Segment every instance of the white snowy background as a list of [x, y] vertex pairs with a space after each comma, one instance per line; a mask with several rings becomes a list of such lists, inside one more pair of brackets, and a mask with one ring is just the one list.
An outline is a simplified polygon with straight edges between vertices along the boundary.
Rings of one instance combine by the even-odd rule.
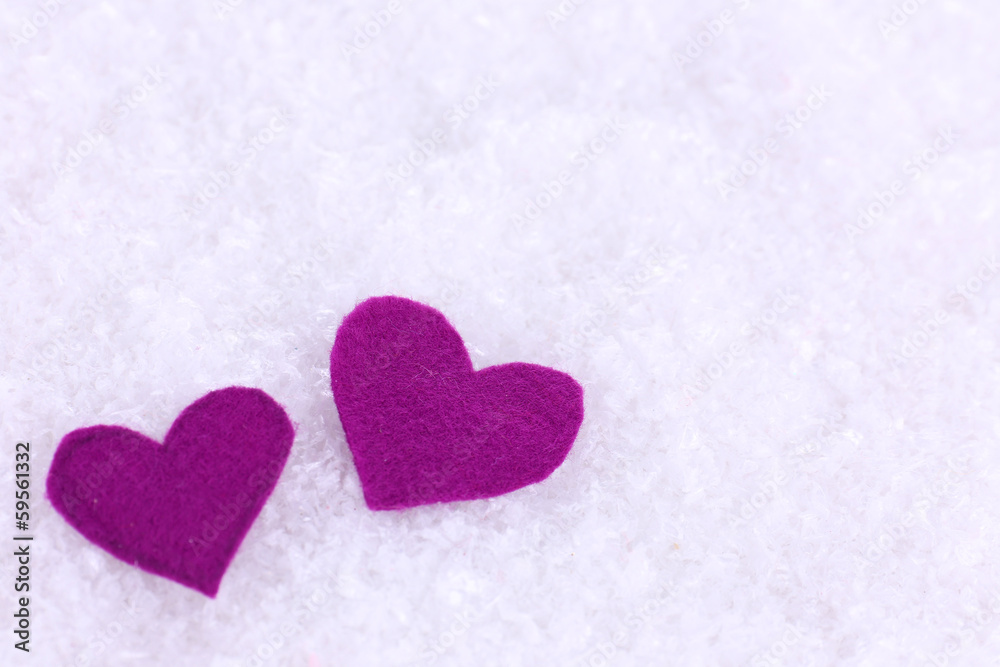
[[[32, 442], [31, 655], [13, 650], [14, 558], [0, 558], [0, 664], [294, 666], [389, 665], [990, 665], [1000, 656], [1000, 282], [997, 278], [1000, 5], [990, 0], [445, 1], [385, 0], [280, 3], [263, 1], [3, 0], [0, 15], [0, 441], [0, 539], [13, 537], [13, 445]], [[586, 387], [586, 419], [567, 462], [546, 482], [496, 499], [376, 513], [366, 509], [329, 389], [328, 355], [338, 324], [359, 300], [384, 293], [419, 299], [443, 311], [462, 333], [477, 368], [515, 360], [545, 364], [570, 372]], [[60, 437], [77, 427], [114, 422], [162, 439], [178, 412], [208, 391], [235, 384], [261, 387], [284, 405], [298, 428], [292, 455], [276, 489], [232, 563], [215, 600], [122, 563], [81, 538], [42, 498], [45, 476]]]

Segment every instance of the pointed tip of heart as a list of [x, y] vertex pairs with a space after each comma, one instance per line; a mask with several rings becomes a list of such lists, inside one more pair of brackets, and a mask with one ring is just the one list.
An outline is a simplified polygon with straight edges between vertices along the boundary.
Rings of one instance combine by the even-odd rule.
[[187, 586], [199, 592], [212, 599], [216, 599], [221, 583], [222, 578], [220, 575], [219, 577], [211, 580], [197, 581], [192, 582]]

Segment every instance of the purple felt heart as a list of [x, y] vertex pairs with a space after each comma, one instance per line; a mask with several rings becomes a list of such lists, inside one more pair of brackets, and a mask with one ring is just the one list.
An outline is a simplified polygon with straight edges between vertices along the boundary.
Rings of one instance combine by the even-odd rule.
[[74, 430], [61, 440], [47, 478], [47, 496], [57, 511], [86, 538], [127, 563], [195, 589], [214, 599], [227, 567], [275, 485], [287, 459], [295, 432], [283, 408], [260, 389], [232, 387], [211, 392], [188, 406], [173, 423], [162, 445], [140, 433], [118, 426], [96, 426]]
[[418, 505], [497, 496], [545, 479], [565, 460], [583, 420], [583, 388], [569, 375], [543, 366], [514, 362], [475, 371], [460, 336], [441, 313], [420, 303], [393, 295], [366, 299], [347, 316], [338, 330], [331, 354], [331, 382], [337, 408], [369, 508], [376, 510], [405, 508]]

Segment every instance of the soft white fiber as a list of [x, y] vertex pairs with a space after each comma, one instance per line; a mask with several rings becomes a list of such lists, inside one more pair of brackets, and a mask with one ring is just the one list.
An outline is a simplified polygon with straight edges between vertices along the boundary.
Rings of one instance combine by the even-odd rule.
[[[31, 655], [13, 649], [14, 557], [0, 557], [0, 664], [338, 667], [344, 665], [753, 665], [989, 665], [1000, 655], [1000, 278], [995, 269], [1000, 245], [999, 4], [988, 0], [481, 1], [344, 0], [339, 2], [6, 0], [0, 13], [0, 352], [0, 540], [14, 536], [14, 444], [32, 445]], [[568, 371], [586, 387], [586, 419], [568, 461], [543, 483], [491, 500], [373, 513], [366, 508], [329, 388], [328, 356], [339, 322], [361, 299], [380, 294], [408, 295], [443, 311], [463, 335], [476, 368], [519, 360]], [[208, 391], [235, 384], [261, 387], [285, 406], [298, 430], [289, 465], [212, 599], [118, 561], [77, 534], [42, 497], [45, 476], [61, 436], [78, 427], [114, 422], [161, 440], [180, 410]]]

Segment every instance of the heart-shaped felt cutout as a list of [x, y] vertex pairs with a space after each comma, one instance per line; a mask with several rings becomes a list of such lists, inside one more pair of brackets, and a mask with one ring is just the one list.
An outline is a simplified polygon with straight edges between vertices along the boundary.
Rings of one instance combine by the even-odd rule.
[[545, 479], [565, 460], [583, 420], [583, 389], [570, 375], [546, 367], [525, 363], [512, 363], [475, 370], [459, 334], [439, 311], [402, 297], [384, 296], [365, 300], [345, 318], [337, 333], [331, 356], [331, 387], [349, 447], [353, 456], [368, 506], [375, 510], [397, 509], [432, 503], [494, 497]]
[[96, 426], [75, 430], [62, 438], [47, 478], [47, 495], [56, 510], [87, 539], [129, 564], [188, 586], [214, 598], [228, 565], [274, 487], [288, 457], [295, 432], [283, 408], [260, 389], [233, 387], [211, 392], [188, 406], [173, 423], [162, 444], [139, 433], [119, 426]]

